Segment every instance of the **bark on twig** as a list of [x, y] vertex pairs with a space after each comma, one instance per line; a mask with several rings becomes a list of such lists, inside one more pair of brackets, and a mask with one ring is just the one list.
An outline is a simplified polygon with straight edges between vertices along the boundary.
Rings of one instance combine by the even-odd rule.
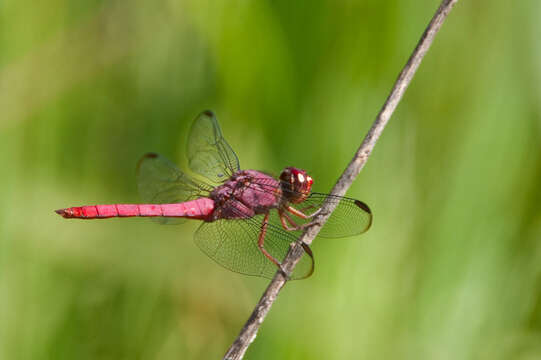
[[[423, 58], [433, 41], [435, 36], [451, 10], [458, 0], [443, 0], [441, 4], [423, 34], [415, 49], [398, 77], [390, 94], [382, 107], [373, 124], [353, 158], [333, 188], [330, 194], [343, 196], [365, 164], [384, 128], [397, 106]], [[281, 289], [287, 281], [281, 272], [277, 272], [265, 291], [240, 333], [224, 356], [224, 360], [241, 360], [249, 346], [255, 338], [259, 328]], [[290, 273], [303, 255], [302, 242], [310, 244], [319, 232], [321, 228], [330, 216], [337, 204], [332, 202], [324, 202], [321, 213], [314, 219], [314, 224], [306, 229], [297, 242], [290, 249], [283, 262], [283, 268]]]

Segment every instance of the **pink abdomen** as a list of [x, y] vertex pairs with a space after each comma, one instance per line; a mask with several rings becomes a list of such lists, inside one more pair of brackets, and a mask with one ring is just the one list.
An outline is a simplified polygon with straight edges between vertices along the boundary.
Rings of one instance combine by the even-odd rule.
[[119, 217], [183, 217], [204, 220], [214, 211], [214, 201], [208, 198], [201, 198], [194, 200], [181, 203], [165, 204], [125, 204], [97, 205], [74, 207], [64, 209], [56, 210], [56, 212], [65, 218], [98, 219], [104, 218]]

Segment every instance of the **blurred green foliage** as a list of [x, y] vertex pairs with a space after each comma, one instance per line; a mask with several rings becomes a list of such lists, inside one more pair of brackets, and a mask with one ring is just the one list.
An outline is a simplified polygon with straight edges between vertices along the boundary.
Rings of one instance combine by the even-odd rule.
[[[131, 1], [3, 0], [0, 4], [0, 183], [0, 359], [219, 359], [237, 334], [268, 281], [227, 272], [200, 253], [191, 240], [196, 223], [175, 227], [159, 226], [143, 219], [96, 221], [66, 221], [52, 212], [57, 208], [86, 204], [137, 201], [134, 170], [138, 158], [147, 151], [157, 151], [183, 164], [186, 134], [191, 120], [206, 107], [217, 112], [225, 136], [238, 153], [242, 167], [274, 171], [292, 165], [309, 169], [318, 190], [328, 191], [353, 154], [439, 2], [435, 0], [281, 1], [216, 1], [186, 0]], [[465, 1], [460, 1], [442, 29], [368, 163], [348, 194], [369, 203], [375, 215], [374, 228], [359, 238], [315, 242], [316, 273], [309, 279], [286, 286], [246, 356], [250, 359], [541, 359], [541, 116], [541, 43], [539, 39], [540, 1]]]

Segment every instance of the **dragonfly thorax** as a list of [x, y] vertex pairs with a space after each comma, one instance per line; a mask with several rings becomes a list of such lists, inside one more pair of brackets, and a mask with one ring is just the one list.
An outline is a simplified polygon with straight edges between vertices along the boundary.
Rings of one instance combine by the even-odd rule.
[[313, 183], [313, 179], [308, 175], [305, 170], [300, 169], [293, 167], [286, 167], [282, 172], [280, 176], [282, 192], [284, 196], [289, 202], [294, 203], [298, 203], [302, 202], [310, 195], [311, 187]]
[[277, 180], [266, 174], [255, 170], [241, 170], [232, 175], [230, 179], [214, 189], [209, 196], [215, 203], [215, 208], [212, 215], [208, 220], [213, 221], [220, 219], [243, 219], [252, 217], [258, 214], [262, 214], [267, 213], [270, 209], [278, 207], [281, 194], [280, 184]]

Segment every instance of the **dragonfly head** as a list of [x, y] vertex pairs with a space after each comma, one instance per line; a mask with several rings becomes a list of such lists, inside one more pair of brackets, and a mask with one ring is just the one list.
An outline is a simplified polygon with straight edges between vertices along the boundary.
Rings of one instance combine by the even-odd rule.
[[281, 184], [282, 191], [287, 200], [293, 203], [299, 203], [305, 200], [309, 196], [313, 182], [313, 179], [303, 170], [293, 167], [286, 167], [282, 172], [280, 176]]

